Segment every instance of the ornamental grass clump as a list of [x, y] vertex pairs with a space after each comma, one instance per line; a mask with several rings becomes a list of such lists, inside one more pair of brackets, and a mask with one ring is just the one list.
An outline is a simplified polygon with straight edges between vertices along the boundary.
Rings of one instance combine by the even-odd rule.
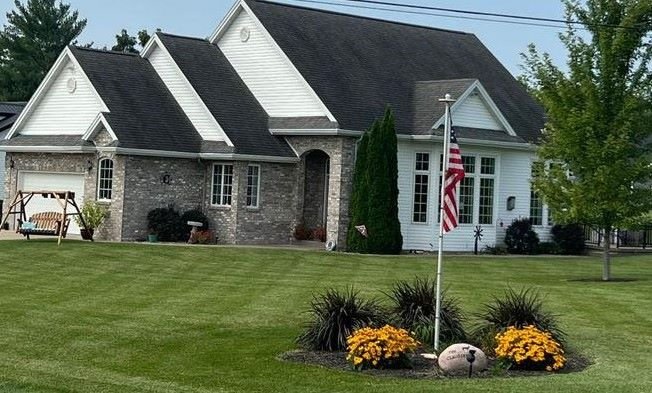
[[[398, 281], [393, 286], [391, 292], [387, 294], [393, 303], [391, 310], [400, 326], [414, 333], [417, 339], [423, 342], [434, 342], [436, 311], [436, 284], [434, 280], [424, 279], [417, 277], [412, 281]], [[441, 298], [441, 315], [440, 338], [443, 344], [451, 344], [457, 342], [462, 342], [466, 340], [466, 333], [463, 325], [466, 319], [456, 298], [450, 296], [444, 291]]]
[[347, 360], [352, 364], [355, 369], [360, 370], [370, 368], [408, 368], [410, 365], [410, 360], [408, 354], [413, 353], [419, 345], [418, 341], [411, 337], [407, 330], [401, 328], [397, 328], [386, 324], [383, 328], [373, 328], [369, 327], [356, 330], [347, 340]]
[[559, 342], [554, 339], [550, 333], [537, 329], [535, 326], [530, 325], [520, 328], [513, 326], [508, 327], [505, 331], [496, 335], [496, 343], [495, 354], [500, 358], [509, 361], [514, 369], [531, 370], [540, 370], [555, 371], [564, 367], [566, 360], [562, 346]]
[[334, 351], [345, 350], [347, 346], [346, 340], [355, 330], [370, 326], [376, 327], [381, 326], [387, 322], [385, 313], [379, 302], [374, 299], [363, 299], [358, 292], [351, 289], [341, 291], [334, 289], [328, 289], [324, 294], [316, 295], [311, 304], [312, 319], [308, 324], [304, 332], [297, 338], [297, 342], [303, 347], [314, 350]]
[[549, 332], [556, 341], [564, 343], [565, 333], [560, 329], [556, 316], [545, 309], [540, 293], [533, 289], [529, 288], [518, 291], [508, 288], [502, 297], [494, 297], [493, 301], [484, 305], [483, 311], [476, 315], [480, 321], [473, 331], [473, 338], [484, 348], [495, 348], [495, 335], [511, 326], [522, 328], [529, 325], [533, 326], [542, 331]]

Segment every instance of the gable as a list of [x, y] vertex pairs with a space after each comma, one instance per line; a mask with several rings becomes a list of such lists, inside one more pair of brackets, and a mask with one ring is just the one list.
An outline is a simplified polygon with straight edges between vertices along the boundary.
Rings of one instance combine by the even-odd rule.
[[102, 101], [80, 68], [69, 56], [65, 55], [60, 64], [53, 69], [53, 73], [46, 78], [47, 84], [41, 94], [36, 93], [30, 104], [28, 112], [23, 122], [17, 125], [15, 132], [25, 135], [83, 135], [98, 114], [105, 108]]
[[145, 56], [152, 65], [155, 70], [195, 128], [204, 140], [211, 141], [229, 141], [222, 128], [211, 114], [172, 58], [160, 41], [156, 36], [153, 45], [145, 50]]
[[452, 109], [453, 124], [456, 126], [482, 129], [504, 131], [505, 127], [498, 121], [494, 114], [489, 108], [485, 100], [477, 92], [473, 92], [456, 107]]
[[302, 77], [264, 29], [248, 12], [243, 5], [232, 17], [232, 21], [218, 37], [214, 37], [218, 46], [222, 51], [236, 71], [270, 117], [288, 117], [331, 116], [319, 99]]
[[[341, 128], [351, 130], [366, 130], [376, 119], [382, 116], [387, 105], [391, 105], [396, 115], [396, 133], [409, 135], [414, 132], [411, 116], [414, 83], [420, 81], [475, 79], [480, 80], [512, 128], [526, 141], [534, 142], [539, 139], [544, 122], [543, 109], [473, 34], [439, 29], [303, 7], [297, 5], [258, 0], [245, 0], [246, 4], [314, 91], [333, 114]], [[425, 135], [431, 131], [430, 125], [422, 130]]]

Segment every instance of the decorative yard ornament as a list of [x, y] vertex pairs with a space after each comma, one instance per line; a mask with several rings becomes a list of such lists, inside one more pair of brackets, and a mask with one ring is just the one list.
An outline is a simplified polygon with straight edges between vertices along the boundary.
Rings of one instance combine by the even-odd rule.
[[483, 230], [480, 225], [478, 225], [475, 227], [474, 234], [475, 241], [474, 250], [474, 254], [477, 255], [478, 255], [478, 245], [483, 236]]
[[473, 363], [475, 362], [476, 358], [475, 356], [476, 350], [469, 348], [467, 353], [466, 355], [466, 359], [469, 363], [469, 370], [468, 377], [470, 378], [472, 377], [473, 369]]
[[360, 226], [355, 226], [355, 228], [363, 237], [367, 238], [368, 236], [368, 234], [367, 229], [365, 225], [358, 225]]

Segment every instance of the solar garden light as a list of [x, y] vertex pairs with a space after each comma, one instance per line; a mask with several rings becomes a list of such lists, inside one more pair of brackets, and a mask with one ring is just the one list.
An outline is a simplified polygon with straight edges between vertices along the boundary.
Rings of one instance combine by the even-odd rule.
[[473, 363], [474, 363], [476, 359], [475, 355], [476, 351], [475, 349], [469, 349], [466, 355], [466, 359], [469, 363], [469, 370], [468, 377], [470, 378], [472, 377], [473, 367]]

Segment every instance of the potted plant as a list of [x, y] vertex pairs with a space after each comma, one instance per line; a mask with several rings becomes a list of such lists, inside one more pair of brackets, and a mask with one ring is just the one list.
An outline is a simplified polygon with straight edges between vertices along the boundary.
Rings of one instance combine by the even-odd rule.
[[148, 242], [153, 243], [159, 242], [158, 241], [158, 234], [152, 229], [150, 229], [148, 235]]
[[81, 217], [76, 215], [75, 220], [80, 229], [82, 239], [87, 240], [93, 240], [94, 231], [103, 223], [108, 216], [108, 211], [106, 207], [95, 201], [85, 201], [81, 210]]

